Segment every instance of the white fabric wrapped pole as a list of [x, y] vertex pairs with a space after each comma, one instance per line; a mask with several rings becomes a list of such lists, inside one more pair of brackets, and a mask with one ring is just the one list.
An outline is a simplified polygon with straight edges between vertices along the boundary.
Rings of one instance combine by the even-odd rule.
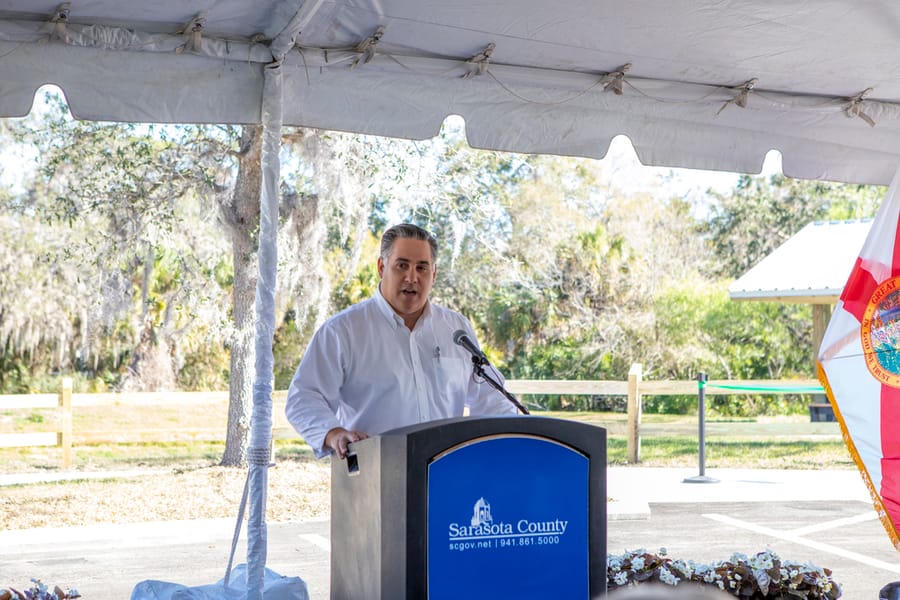
[[248, 600], [262, 600], [267, 552], [267, 532], [265, 519], [267, 480], [267, 471], [271, 459], [273, 360], [274, 308], [277, 262], [278, 197], [280, 174], [279, 154], [282, 119], [282, 76], [280, 63], [275, 63], [265, 69], [262, 116], [263, 134], [261, 160], [262, 183], [260, 197], [260, 216], [258, 278], [256, 291], [255, 376], [253, 387], [253, 407], [248, 455], [249, 467], [249, 511], [247, 561], [248, 565]]
[[[260, 219], [258, 277], [255, 302], [256, 314], [255, 346], [256, 358], [253, 391], [253, 407], [248, 458], [249, 467], [246, 496], [249, 501], [247, 564], [238, 566], [231, 570], [231, 559], [225, 577], [215, 584], [189, 588], [184, 585], [155, 580], [145, 580], [136, 584], [130, 600], [263, 600], [265, 594], [267, 600], [309, 600], [306, 584], [301, 579], [284, 577], [266, 568], [267, 550], [267, 532], [265, 520], [267, 482], [267, 470], [271, 462], [273, 361], [272, 346], [274, 330], [274, 300], [277, 264], [278, 195], [280, 176], [279, 150], [282, 121], [283, 88], [280, 62], [276, 61], [265, 69], [262, 109], [263, 138], [261, 162]], [[235, 538], [236, 542], [243, 514], [244, 504], [242, 500]]]

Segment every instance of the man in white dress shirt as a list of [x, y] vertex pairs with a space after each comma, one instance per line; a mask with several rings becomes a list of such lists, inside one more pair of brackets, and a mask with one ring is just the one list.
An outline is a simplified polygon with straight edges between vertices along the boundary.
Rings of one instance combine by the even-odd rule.
[[[296, 372], [288, 392], [286, 411], [287, 419], [309, 444], [319, 458], [334, 452], [341, 458], [346, 457], [348, 444], [394, 428], [442, 418], [462, 416], [465, 406], [471, 415], [516, 414], [516, 407], [488, 384], [480, 383], [473, 378], [471, 355], [453, 340], [454, 333], [462, 329], [473, 341], [475, 337], [471, 323], [461, 313], [430, 303], [429, 295], [436, 278], [437, 241], [428, 231], [411, 224], [402, 224], [389, 228], [383, 236], [377, 266], [381, 281], [375, 296], [350, 307], [329, 319], [313, 336]], [[504, 379], [496, 372], [495, 377], [502, 384]]]

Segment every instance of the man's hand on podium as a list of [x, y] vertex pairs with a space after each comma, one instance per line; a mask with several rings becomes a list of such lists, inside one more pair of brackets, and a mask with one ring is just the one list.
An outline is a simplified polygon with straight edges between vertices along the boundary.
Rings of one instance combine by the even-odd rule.
[[331, 449], [342, 459], [346, 458], [349, 444], [355, 442], [365, 439], [369, 437], [365, 432], [349, 430], [339, 427], [330, 430], [326, 433], [324, 446]]

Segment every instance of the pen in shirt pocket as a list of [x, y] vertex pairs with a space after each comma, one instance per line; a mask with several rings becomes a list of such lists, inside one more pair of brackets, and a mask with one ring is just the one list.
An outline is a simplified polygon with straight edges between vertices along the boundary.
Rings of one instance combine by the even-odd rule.
[[436, 346], [434, 350], [434, 358], [438, 360], [439, 361], [441, 357], [441, 351], [440, 346]]

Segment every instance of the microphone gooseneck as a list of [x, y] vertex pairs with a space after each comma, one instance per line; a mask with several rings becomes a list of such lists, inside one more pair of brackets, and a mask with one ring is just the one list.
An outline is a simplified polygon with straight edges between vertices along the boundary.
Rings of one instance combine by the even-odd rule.
[[459, 329], [454, 332], [452, 338], [454, 343], [466, 349], [472, 356], [474, 373], [480, 377], [504, 396], [523, 414], [529, 414], [529, 412], [521, 403], [498, 382], [485, 371], [484, 366], [490, 364], [487, 358], [484, 354], [467, 334], [465, 330]]
[[464, 330], [461, 329], [454, 332], [453, 336], [453, 340], [455, 344], [459, 345], [468, 351], [475, 358], [484, 363], [488, 362], [486, 357], [480, 349], [471, 339]]

